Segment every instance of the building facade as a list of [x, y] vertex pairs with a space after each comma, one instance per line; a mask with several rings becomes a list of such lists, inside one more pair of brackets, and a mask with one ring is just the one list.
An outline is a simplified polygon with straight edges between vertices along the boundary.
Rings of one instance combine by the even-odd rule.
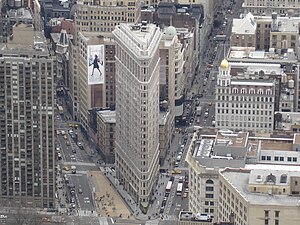
[[98, 1], [90, 0], [81, 0], [77, 2], [76, 25], [78, 31], [81, 32], [83, 31], [88, 32], [112, 32], [119, 23], [135, 23], [139, 21], [140, 17], [140, 9], [141, 5], [140, 0], [103, 0], [96, 0]]
[[153, 188], [157, 181], [157, 176], [159, 169], [159, 83], [159, 65], [160, 61], [159, 52], [159, 46], [161, 35], [159, 28], [152, 24], [147, 24], [143, 23], [142, 25], [126, 24], [118, 25], [113, 33], [116, 41], [116, 142], [116, 167], [117, 177], [120, 182], [136, 202], [143, 203], [148, 202], [152, 195]]
[[251, 12], [255, 15], [270, 15], [274, 12], [284, 16], [289, 13], [290, 10], [292, 10], [297, 14], [299, 15], [300, 11], [300, 6], [299, 2], [295, 1], [296, 2], [292, 2], [288, 0], [282, 0], [284, 1], [278, 0], [272, 1], [266, 0], [262, 1], [258, 0], [245, 0], [242, 7], [243, 7], [244, 14], [245, 13]]
[[300, 189], [298, 183], [300, 182], [299, 171], [269, 170], [257, 170], [235, 169], [226, 169], [220, 172], [219, 217], [222, 221], [227, 221], [231, 214], [234, 219], [234, 224], [239, 225], [266, 224], [288, 224], [295, 225], [299, 223], [298, 218], [300, 217], [298, 196], [300, 192]]
[[49, 54], [43, 34], [35, 32], [32, 25], [24, 24], [18, 24], [13, 27], [13, 39], [8, 42], [6, 46], [2, 46], [0, 52], [0, 78], [1, 82], [0, 101], [1, 117], [0, 115], [1, 133], [0, 145], [1, 151], [1, 201], [1, 205], [10, 206], [20, 206], [50, 208], [54, 207], [55, 193], [55, 147], [54, 143], [55, 93], [55, 61]]
[[104, 110], [102, 111], [98, 111], [97, 114], [97, 144], [100, 149], [101, 152], [105, 162], [111, 164], [113, 164], [115, 160], [115, 130], [116, 124], [115, 115], [115, 111], [108, 110]]
[[231, 67], [225, 58], [221, 63], [219, 69], [219, 73], [217, 77], [216, 96], [216, 102], [215, 106], [216, 110], [216, 127], [222, 129], [230, 129], [247, 131], [251, 131], [257, 133], [269, 133], [273, 131], [274, 122], [275, 96], [275, 80], [271, 80], [251, 79], [246, 76], [242, 79], [236, 78], [234, 79], [230, 74]]

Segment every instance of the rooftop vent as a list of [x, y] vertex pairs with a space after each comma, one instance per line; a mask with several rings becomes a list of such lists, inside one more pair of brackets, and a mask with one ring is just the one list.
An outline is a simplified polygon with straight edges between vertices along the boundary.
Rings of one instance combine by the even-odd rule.
[[262, 176], [261, 175], [257, 175], [256, 180], [256, 182], [262, 182]]

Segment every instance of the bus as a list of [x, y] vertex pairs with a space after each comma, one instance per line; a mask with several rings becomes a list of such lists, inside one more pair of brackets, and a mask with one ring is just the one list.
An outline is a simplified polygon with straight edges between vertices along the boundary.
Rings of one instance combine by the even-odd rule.
[[183, 187], [183, 183], [178, 183], [176, 194], [177, 196], [181, 196], [182, 195]]
[[172, 181], [168, 181], [166, 188], [166, 193], [170, 193], [173, 182]]

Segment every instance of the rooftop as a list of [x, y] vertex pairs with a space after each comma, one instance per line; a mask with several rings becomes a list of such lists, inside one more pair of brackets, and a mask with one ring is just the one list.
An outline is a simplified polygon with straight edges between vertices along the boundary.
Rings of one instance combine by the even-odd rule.
[[267, 52], [263, 50], [256, 51], [254, 47], [230, 47], [230, 50], [228, 54], [228, 58], [227, 58], [229, 62], [232, 61], [238, 62], [245, 61], [263, 61], [267, 64], [268, 63], [275, 63], [283, 61], [297, 61], [296, 58], [290, 56], [293, 56], [293, 54], [286, 54], [288, 53], [282, 54], [278, 54], [274, 49], [270, 48], [269, 52]]
[[157, 48], [159, 44], [159, 41], [161, 37], [162, 33], [160, 32], [160, 28], [153, 24], [148, 24], [147, 22], [143, 22], [140, 24], [135, 24], [121, 23], [120, 25], [116, 26], [116, 28], [113, 32], [113, 34], [125, 43], [127, 47], [139, 57], [144, 56], [148, 57], [152, 55]]
[[[275, 178], [273, 179], [272, 180], [274, 185], [289, 185], [290, 183], [290, 178], [291, 176], [298, 177], [299, 175], [299, 171], [294, 171], [286, 170], [288, 171], [283, 170], [265, 169], [264, 170], [260, 169], [255, 169], [251, 170], [249, 178], [249, 184], [262, 184], [270, 182], [269, 177], [270, 179], [269, 175], [273, 176]], [[282, 175], [285, 175], [285, 179], [282, 179]]]
[[293, 144], [300, 144], [300, 134], [299, 133], [295, 133], [297, 134], [294, 134], [294, 139]]
[[211, 225], [213, 224], [212, 220], [208, 214], [201, 214], [193, 215], [193, 213], [189, 211], [181, 211], [179, 214], [179, 221], [188, 221], [199, 222], [199, 224], [203, 225], [203, 224]]
[[[273, 194], [253, 193], [248, 191], [248, 186], [251, 174], [251, 170], [245, 169], [225, 169], [220, 173], [223, 178], [234, 188], [235, 188], [246, 201], [254, 205], [264, 205], [271, 206], [269, 205], [286, 206], [297, 206], [299, 203], [299, 199], [298, 197], [285, 195]], [[269, 170], [269, 173], [273, 172], [271, 171]]]
[[23, 23], [26, 19], [28, 21], [32, 21], [33, 19], [33, 18], [30, 11], [28, 9], [22, 8], [18, 8], [20, 9], [10, 9], [8, 12], [8, 17], [11, 19], [18, 19], [18, 20], [22, 19]]
[[300, 126], [300, 113], [298, 112], [275, 112], [275, 114], [280, 113], [282, 117], [281, 123], [279, 123], [279, 127], [277, 128], [282, 129], [288, 131], [292, 130], [292, 127], [297, 125]]
[[111, 110], [104, 110], [102, 111], [97, 111], [98, 116], [100, 116], [106, 124], [107, 123], [116, 123], [116, 112]]
[[215, 144], [216, 146], [219, 145], [231, 147], [244, 147], [247, 145], [248, 137], [249, 134], [246, 132], [242, 132], [234, 133], [233, 131], [227, 130], [221, 130], [219, 131], [218, 131], [215, 142], [217, 144]]
[[255, 34], [256, 30], [256, 23], [253, 15], [249, 12], [244, 18], [240, 19], [238, 19], [234, 18], [233, 21], [232, 29], [232, 33], [241, 34]]

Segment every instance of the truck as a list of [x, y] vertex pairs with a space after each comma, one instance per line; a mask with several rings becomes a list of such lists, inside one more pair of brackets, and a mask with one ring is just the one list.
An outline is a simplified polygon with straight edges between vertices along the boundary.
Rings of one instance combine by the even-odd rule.
[[202, 110], [202, 109], [199, 105], [196, 109], [196, 114], [197, 116], [201, 116]]
[[71, 170], [72, 174], [76, 174], [76, 166], [71, 166]]

